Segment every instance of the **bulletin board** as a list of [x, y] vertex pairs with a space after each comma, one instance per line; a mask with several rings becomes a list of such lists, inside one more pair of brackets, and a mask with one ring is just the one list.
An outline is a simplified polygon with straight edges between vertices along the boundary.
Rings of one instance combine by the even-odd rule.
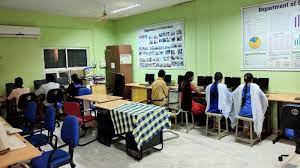
[[300, 0], [287, 0], [283, 1], [278, 1], [250, 7], [242, 8], [243, 40], [243, 62], [242, 69], [247, 70], [275, 70], [298, 71], [300, 70]]
[[137, 51], [139, 67], [141, 68], [156, 69], [185, 69], [184, 42], [184, 21], [182, 20], [175, 21], [169, 22], [148, 26], [138, 29], [137, 34]]

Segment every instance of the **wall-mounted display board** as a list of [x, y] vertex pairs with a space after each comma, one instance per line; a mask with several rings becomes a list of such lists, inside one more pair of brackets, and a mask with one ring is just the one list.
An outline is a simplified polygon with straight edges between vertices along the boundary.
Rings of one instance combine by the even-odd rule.
[[286, 0], [284, 1], [279, 1], [250, 7], [242, 8], [243, 40], [243, 61], [242, 70], [275, 70], [300, 71], [300, 0]]
[[182, 69], [185, 67], [184, 44], [184, 22], [181, 20], [177, 21], [169, 22], [149, 26], [138, 29], [137, 34], [137, 50], [139, 67], [141, 68], [158, 69], [162, 68], [167, 69]]

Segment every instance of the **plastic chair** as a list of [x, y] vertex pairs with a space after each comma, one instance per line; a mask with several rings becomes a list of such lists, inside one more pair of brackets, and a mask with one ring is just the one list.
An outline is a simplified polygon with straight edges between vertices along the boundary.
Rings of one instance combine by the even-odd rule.
[[[55, 108], [50, 106], [49, 108], [48, 106], [45, 114], [44, 123], [41, 124], [41, 129], [39, 134], [35, 134], [24, 138], [27, 140], [34, 146], [40, 149], [40, 147], [45, 145], [50, 144], [54, 150], [57, 146], [57, 144], [54, 144], [52, 143], [53, 137], [56, 138], [56, 142], [57, 141], [57, 137], [58, 136], [54, 135], [55, 127]], [[44, 127], [47, 131], [48, 132], [47, 135], [46, 135], [42, 133], [43, 129]]]
[[65, 151], [61, 149], [56, 149], [49, 151], [43, 153], [42, 156], [32, 159], [31, 163], [30, 164], [32, 168], [53, 168], [60, 167], [69, 163], [71, 167], [74, 168], [76, 167], [73, 160], [73, 156], [75, 147], [78, 146], [79, 142], [79, 127], [77, 118], [74, 116], [68, 116], [64, 119], [63, 124], [61, 130], [61, 137], [64, 142], [69, 146], [69, 148], [68, 152]]
[[[83, 113], [87, 111], [80, 111], [80, 105], [78, 103], [74, 102], [65, 102], [64, 105], [64, 113], [68, 115], [71, 115], [76, 117], [80, 126], [83, 130], [84, 132], [82, 136], [80, 137], [84, 137], [86, 134], [87, 129], [86, 124], [87, 123], [91, 122], [95, 120], [95, 117], [91, 115], [92, 110], [87, 110], [91, 113], [88, 115], [86, 115]], [[96, 139], [93, 140], [83, 144], [79, 144], [79, 146], [84, 146], [89, 144], [95, 141]]]

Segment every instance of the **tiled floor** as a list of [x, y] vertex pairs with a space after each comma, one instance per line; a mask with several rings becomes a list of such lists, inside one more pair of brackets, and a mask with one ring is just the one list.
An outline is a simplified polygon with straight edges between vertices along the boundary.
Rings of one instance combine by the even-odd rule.
[[[119, 142], [109, 147], [104, 146], [97, 141], [84, 147], [76, 147], [74, 159], [78, 168], [149, 168], [198, 168], [202, 167], [223, 168], [269, 168], [278, 167], [279, 162], [277, 160], [278, 155], [283, 154], [288, 154], [294, 152], [295, 146], [283, 143], [272, 144], [271, 140], [265, 140], [261, 142], [253, 147], [250, 147], [243, 144], [235, 143], [234, 138], [232, 135], [225, 137], [221, 140], [219, 140], [209, 137], [203, 135], [203, 129], [193, 129], [189, 134], [183, 132], [186, 130], [179, 130], [180, 137], [172, 140], [166, 141], [163, 150], [159, 152], [155, 151], [144, 157], [142, 161], [137, 161], [130, 157], [125, 152], [125, 146], [123, 141]], [[173, 135], [169, 133], [165, 133], [164, 138], [172, 137]], [[92, 132], [86, 137], [88, 138], [92, 138]], [[59, 135], [59, 129], [56, 134]], [[86, 139], [80, 139], [84, 141]], [[64, 167], [70, 167], [69, 165]]]

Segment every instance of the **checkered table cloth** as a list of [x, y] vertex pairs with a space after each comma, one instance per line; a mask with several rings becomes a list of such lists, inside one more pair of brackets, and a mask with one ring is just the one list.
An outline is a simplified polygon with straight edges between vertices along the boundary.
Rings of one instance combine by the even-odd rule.
[[152, 105], [137, 103], [129, 103], [131, 104], [126, 104], [119, 107], [113, 110], [112, 111], [111, 116], [114, 128], [116, 134], [122, 134], [126, 133], [131, 132], [134, 137], [137, 144], [137, 147], [140, 151], [140, 147], [151, 140], [153, 136], [159, 133], [165, 128], [171, 127], [171, 123], [169, 119], [169, 115], [167, 109], [163, 107]]

